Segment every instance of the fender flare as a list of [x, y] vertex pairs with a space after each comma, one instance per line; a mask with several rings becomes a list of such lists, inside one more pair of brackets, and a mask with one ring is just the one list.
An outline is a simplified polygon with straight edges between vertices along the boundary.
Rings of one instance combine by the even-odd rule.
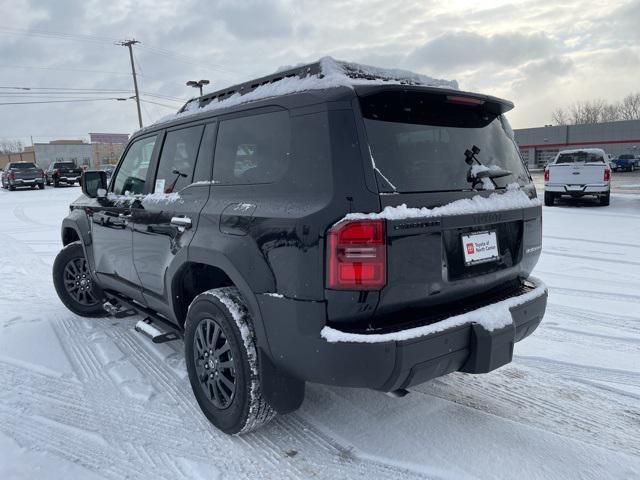
[[[247, 307], [252, 319], [258, 347], [271, 354], [264, 323], [256, 295], [246, 279], [234, 265], [232, 261], [222, 253], [214, 251], [190, 247], [188, 253], [188, 262], [204, 264], [218, 269], [226, 274], [240, 292], [242, 296], [247, 303]], [[171, 298], [173, 304], [173, 292], [171, 292]], [[181, 263], [179, 268], [185, 263]]]

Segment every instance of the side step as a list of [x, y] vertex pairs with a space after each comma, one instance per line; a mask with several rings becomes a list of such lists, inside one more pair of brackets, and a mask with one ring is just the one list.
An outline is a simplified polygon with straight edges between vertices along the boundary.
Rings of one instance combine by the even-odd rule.
[[109, 301], [103, 303], [103, 307], [106, 312], [111, 316], [119, 319], [135, 315], [137, 313], [134, 309], [130, 308], [123, 308], [122, 306], [115, 304]]
[[147, 317], [144, 320], [138, 321], [134, 328], [137, 331], [149, 337], [152, 341], [152, 342], [157, 344], [164, 343], [175, 340], [180, 339], [181, 335], [176, 331], [168, 331], [164, 332], [160, 330], [153, 325], [151, 319]]

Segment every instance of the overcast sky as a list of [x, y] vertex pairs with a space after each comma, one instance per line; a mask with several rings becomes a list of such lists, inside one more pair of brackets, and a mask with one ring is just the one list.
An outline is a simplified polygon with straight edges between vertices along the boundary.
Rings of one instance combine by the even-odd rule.
[[[445, 79], [457, 79], [462, 89], [502, 96], [515, 102], [517, 108], [508, 116], [515, 128], [550, 124], [552, 109], [578, 100], [602, 98], [613, 102], [640, 88], [640, 1], [500, 1], [426, 0], [406, 1], [376, 0], [302, 1], [88, 0], [0, 0], [0, 87], [67, 88], [132, 90], [128, 51], [113, 42], [134, 37], [143, 43], [135, 49], [140, 72], [140, 89], [147, 94], [186, 99], [193, 93], [183, 84], [190, 79], [210, 78], [209, 91], [275, 71], [280, 66], [312, 61], [328, 54], [339, 59], [388, 67], [401, 67]], [[0, 105], [0, 138], [47, 141], [53, 137], [81, 137], [90, 132], [131, 132], [138, 129], [134, 101], [103, 100], [92, 102], [22, 105]], [[147, 124], [179, 107], [181, 102], [155, 96], [141, 98], [173, 107], [143, 103], [143, 122]], [[37, 100], [42, 90], [23, 91], [0, 88], [0, 103]], [[66, 95], [73, 98], [123, 97], [127, 92], [95, 93]]]

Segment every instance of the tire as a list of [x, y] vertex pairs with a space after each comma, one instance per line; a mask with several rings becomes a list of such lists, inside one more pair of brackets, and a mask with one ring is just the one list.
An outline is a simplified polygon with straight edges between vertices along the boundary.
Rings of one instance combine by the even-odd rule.
[[40, 183], [39, 185], [38, 183], [38, 188], [42, 190], [46, 187], [45, 186], [44, 183]]
[[545, 206], [553, 206], [555, 201], [555, 194], [551, 192], [546, 192], [545, 190], [544, 195], [544, 202]]
[[600, 206], [609, 206], [610, 204], [610, 193], [605, 194], [607, 195], [601, 196], [599, 198], [599, 202]]
[[[228, 434], [243, 434], [256, 429], [267, 423], [275, 416], [275, 412], [262, 396], [253, 326], [246, 307], [236, 287], [225, 287], [210, 290], [197, 296], [190, 305], [185, 324], [185, 359], [191, 385], [197, 401], [207, 419], [219, 429]], [[207, 351], [207, 345], [212, 347]]]
[[[81, 242], [77, 241], [66, 245], [57, 255], [53, 266], [53, 280], [56, 291], [63, 304], [72, 312], [85, 317], [97, 317], [107, 315], [102, 306], [103, 296], [101, 289], [92, 281]], [[88, 283], [81, 284], [83, 281]]]
[[53, 182], [54, 188], [59, 188], [60, 184], [59, 185], [59, 180], [56, 178], [54, 178]]
[[11, 191], [15, 191], [16, 189], [15, 185], [9, 184], [9, 190]]

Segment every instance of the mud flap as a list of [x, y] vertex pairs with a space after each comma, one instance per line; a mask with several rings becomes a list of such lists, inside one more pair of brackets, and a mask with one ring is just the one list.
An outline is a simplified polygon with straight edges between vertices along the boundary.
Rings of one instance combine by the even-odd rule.
[[469, 347], [470, 354], [467, 360], [460, 370], [467, 373], [487, 373], [511, 362], [515, 340], [516, 329], [513, 323], [500, 329], [489, 331], [480, 325], [475, 323], [471, 325], [471, 337]]
[[284, 414], [292, 412], [298, 409], [301, 405], [304, 399], [305, 393], [305, 382], [292, 377], [277, 369], [262, 349], [259, 349], [260, 361], [260, 379], [263, 396], [272, 408], [279, 414]]

